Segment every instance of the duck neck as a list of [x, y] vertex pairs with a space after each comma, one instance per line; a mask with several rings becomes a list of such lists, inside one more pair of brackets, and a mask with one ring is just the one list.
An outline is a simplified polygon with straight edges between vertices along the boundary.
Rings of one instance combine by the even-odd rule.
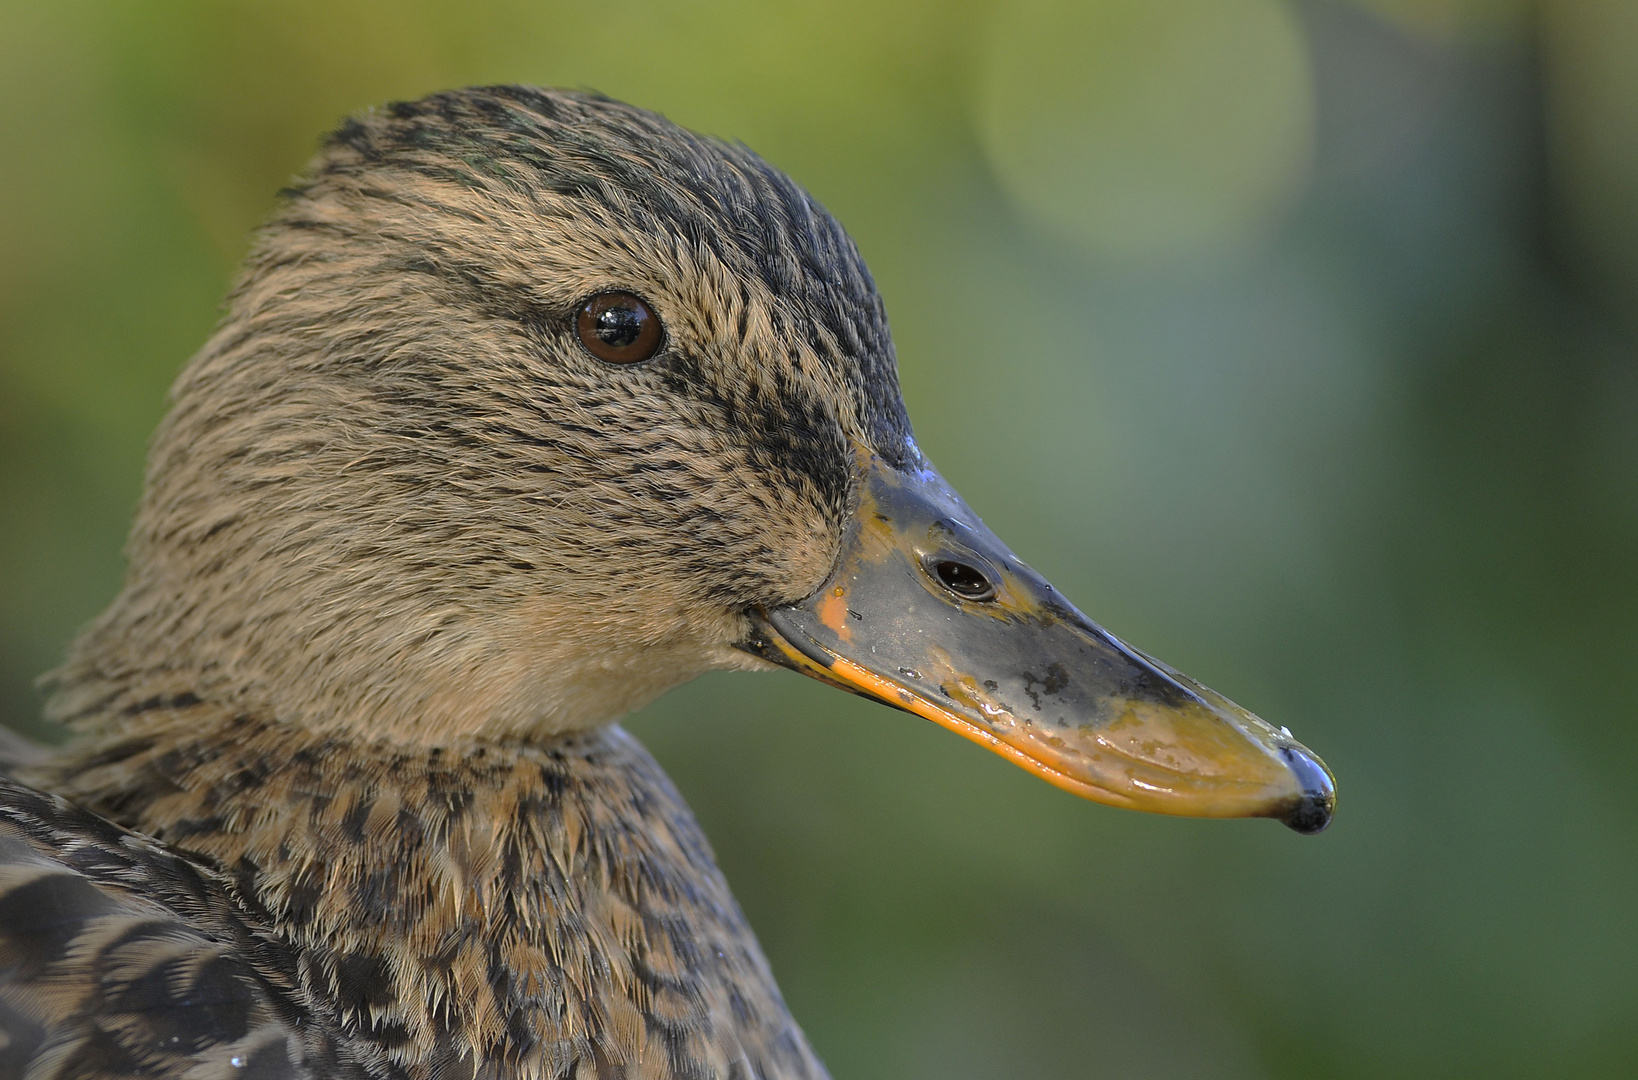
[[53, 767], [45, 785], [112, 819], [218, 862], [274, 931], [304, 955], [304, 988], [315, 1009], [414, 1076], [465, 1075], [467, 1063], [483, 1063], [495, 1078], [575, 1075], [578, 1061], [597, 1075], [658, 1075], [813, 1077], [825, 1075], [783, 1006], [766, 964], [692, 816], [658, 766], [636, 741], [615, 725], [533, 744], [475, 739], [438, 748], [352, 739], [225, 715], [185, 699], [153, 707], [143, 727], [93, 738]]

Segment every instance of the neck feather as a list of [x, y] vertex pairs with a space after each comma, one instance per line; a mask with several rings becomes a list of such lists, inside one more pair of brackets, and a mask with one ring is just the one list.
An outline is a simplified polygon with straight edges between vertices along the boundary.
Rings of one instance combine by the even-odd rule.
[[475, 1075], [517, 1078], [574, 1075], [579, 1062], [598, 1075], [823, 1077], [824, 1072], [786, 1011], [766, 965], [691, 814], [651, 757], [617, 726], [534, 744], [475, 739], [436, 749], [328, 735], [230, 715], [184, 699], [153, 705], [140, 729], [109, 730], [79, 745], [36, 780], [116, 821], [217, 861], [266, 912], [269, 926], [301, 951], [306, 993], [344, 1029], [374, 1043], [412, 1076], [445, 1075], [454, 1060], [484, 1065]]

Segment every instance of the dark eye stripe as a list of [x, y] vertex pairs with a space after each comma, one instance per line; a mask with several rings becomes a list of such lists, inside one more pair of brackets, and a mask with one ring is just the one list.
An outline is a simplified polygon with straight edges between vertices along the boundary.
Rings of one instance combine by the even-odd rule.
[[630, 364], [647, 360], [659, 350], [663, 336], [660, 320], [643, 299], [629, 292], [611, 291], [595, 295], [586, 301], [577, 315], [576, 329], [580, 342], [594, 356], [609, 363]]

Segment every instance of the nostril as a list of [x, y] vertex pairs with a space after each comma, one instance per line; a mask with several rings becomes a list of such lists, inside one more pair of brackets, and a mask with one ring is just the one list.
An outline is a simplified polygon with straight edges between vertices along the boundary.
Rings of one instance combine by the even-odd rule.
[[993, 600], [996, 594], [996, 587], [982, 571], [966, 563], [950, 559], [943, 559], [932, 563], [933, 576], [948, 590], [962, 599], [978, 602]]

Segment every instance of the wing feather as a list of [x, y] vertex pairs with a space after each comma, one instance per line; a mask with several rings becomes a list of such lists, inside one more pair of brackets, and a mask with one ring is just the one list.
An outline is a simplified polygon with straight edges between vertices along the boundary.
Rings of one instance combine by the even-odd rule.
[[350, 1059], [345, 1041], [336, 1037], [306, 1009], [289, 948], [258, 926], [257, 913], [238, 897], [229, 875], [199, 860], [14, 781], [0, 779], [0, 1080], [119, 1080], [145, 1078], [188, 1080], [322, 1080], [383, 1075]]

